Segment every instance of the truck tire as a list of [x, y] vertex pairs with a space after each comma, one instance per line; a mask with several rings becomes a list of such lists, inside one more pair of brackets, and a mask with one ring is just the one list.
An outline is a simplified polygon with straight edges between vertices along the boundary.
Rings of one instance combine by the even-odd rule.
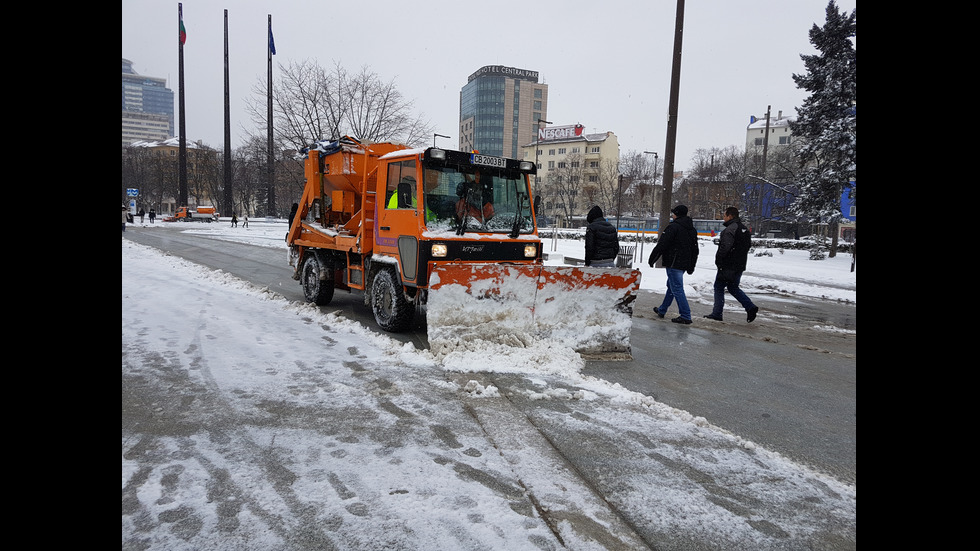
[[323, 306], [329, 304], [332, 299], [334, 292], [333, 282], [331, 279], [321, 280], [319, 275], [322, 267], [322, 262], [318, 259], [316, 254], [311, 253], [306, 256], [303, 264], [300, 281], [303, 288], [304, 294], [306, 300], [319, 306]]
[[413, 319], [415, 306], [405, 298], [398, 276], [394, 270], [385, 268], [378, 271], [373, 280], [371, 291], [372, 295], [372, 309], [377, 323], [383, 330], [391, 332], [401, 332], [409, 327]]

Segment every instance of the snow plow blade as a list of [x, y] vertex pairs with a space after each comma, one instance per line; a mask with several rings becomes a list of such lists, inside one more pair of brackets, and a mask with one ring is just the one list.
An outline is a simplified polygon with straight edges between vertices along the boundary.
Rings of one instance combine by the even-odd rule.
[[480, 340], [518, 347], [526, 347], [533, 341], [543, 340], [554, 341], [571, 348], [587, 359], [614, 360], [631, 360], [630, 336], [633, 304], [640, 286], [640, 271], [622, 268], [560, 267], [535, 265], [471, 264], [441, 264], [434, 267], [430, 276], [426, 315], [430, 348], [435, 355], [443, 354], [464, 343]]

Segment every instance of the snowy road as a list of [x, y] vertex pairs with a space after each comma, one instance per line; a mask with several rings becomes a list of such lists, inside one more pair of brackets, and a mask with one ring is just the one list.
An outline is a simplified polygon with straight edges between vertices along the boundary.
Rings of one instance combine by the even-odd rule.
[[[127, 246], [123, 243], [123, 549], [371, 549], [635, 549], [638, 542], [657, 549], [853, 549], [856, 545], [856, 490], [688, 412], [596, 377], [527, 372], [467, 373], [446, 372], [413, 347], [407, 349], [387, 337], [357, 329], [326, 312], [280, 299], [255, 289], [274, 289], [273, 266], [257, 269], [258, 288], [243, 286], [211, 271], [193, 271], [172, 258]], [[746, 328], [735, 327], [702, 331], [738, 333]], [[545, 452], [550, 448], [565, 452], [556, 459]]]

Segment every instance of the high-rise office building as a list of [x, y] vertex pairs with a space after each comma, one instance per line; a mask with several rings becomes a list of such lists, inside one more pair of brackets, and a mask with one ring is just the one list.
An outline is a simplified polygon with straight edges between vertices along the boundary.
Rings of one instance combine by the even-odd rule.
[[132, 67], [132, 61], [122, 58], [122, 145], [126, 146], [136, 141], [164, 140], [174, 135], [174, 92], [166, 87], [166, 79], [137, 75]]
[[459, 149], [463, 151], [477, 150], [484, 154], [516, 158], [521, 154], [521, 147], [533, 141], [537, 136], [538, 119], [547, 119], [548, 86], [538, 82], [538, 72], [499, 65], [489, 65], [481, 68], [469, 76], [467, 84], [462, 87], [460, 94], [460, 114]]

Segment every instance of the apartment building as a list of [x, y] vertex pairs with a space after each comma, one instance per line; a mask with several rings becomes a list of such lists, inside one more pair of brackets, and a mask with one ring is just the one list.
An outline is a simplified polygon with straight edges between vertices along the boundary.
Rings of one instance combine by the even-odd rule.
[[614, 132], [586, 133], [582, 124], [540, 127], [535, 139], [522, 146], [521, 160], [534, 160], [538, 168], [536, 176], [533, 181], [534, 194], [542, 196], [544, 213], [561, 212], [573, 217], [584, 216], [593, 204], [599, 204], [607, 211], [611, 209], [610, 201], [614, 194], [613, 188], [617, 182], [620, 153], [618, 139]]
[[760, 117], [750, 116], [750, 122], [746, 130], [746, 151], [761, 156], [765, 146], [771, 148], [790, 145], [792, 141], [792, 131], [789, 124], [793, 121], [792, 117], [784, 117], [781, 109], [775, 118], [770, 116], [768, 120], [765, 116]]

